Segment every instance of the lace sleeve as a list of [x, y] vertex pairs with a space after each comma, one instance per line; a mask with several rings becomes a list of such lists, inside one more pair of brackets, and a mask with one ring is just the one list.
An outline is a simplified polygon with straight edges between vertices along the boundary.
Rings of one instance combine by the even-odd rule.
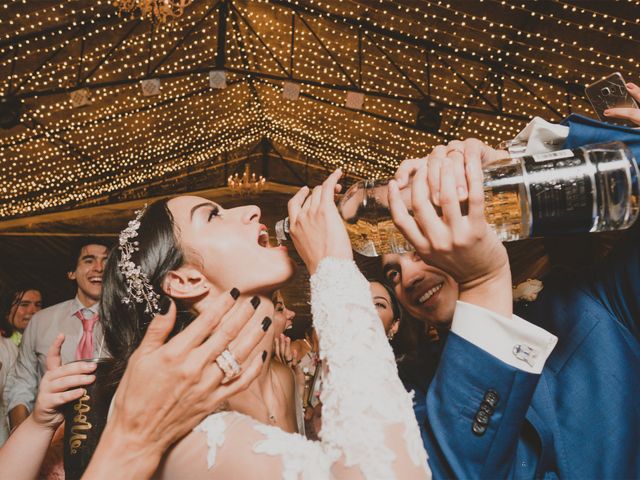
[[[393, 462], [398, 454], [408, 455], [413, 465], [424, 467], [424, 476], [429, 476], [426, 455], [412, 407], [412, 399], [399, 380], [394, 356], [371, 298], [369, 284], [359, 271], [354, 262], [325, 257], [311, 279], [312, 311], [314, 325], [319, 337], [321, 358], [325, 361], [328, 369], [321, 395], [323, 410], [322, 441], [344, 454], [345, 465], [358, 465], [366, 478], [401, 478], [398, 462]], [[401, 426], [399, 439], [388, 427], [392, 425]]]
[[328, 258], [322, 261], [311, 281], [312, 311], [320, 342], [321, 355], [327, 367], [321, 398], [323, 402], [323, 424], [319, 442], [310, 441], [298, 434], [290, 434], [274, 427], [265, 425], [237, 412], [225, 412], [211, 415], [172, 450], [158, 472], [160, 478], [212, 479], [217, 478], [257, 478], [295, 480], [354, 479], [412, 479], [430, 478], [426, 455], [412, 408], [411, 396], [404, 389], [398, 377], [394, 357], [371, 299], [369, 285], [353, 262]]

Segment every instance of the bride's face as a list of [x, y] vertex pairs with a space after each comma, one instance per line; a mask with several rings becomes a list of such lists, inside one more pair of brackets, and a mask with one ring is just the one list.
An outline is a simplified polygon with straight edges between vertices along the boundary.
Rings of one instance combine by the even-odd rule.
[[182, 196], [171, 199], [167, 205], [173, 216], [176, 229], [176, 235], [189, 263], [198, 268], [216, 290], [221, 292], [236, 287], [244, 294], [252, 294], [272, 291], [290, 279], [294, 272], [294, 264], [288, 255], [286, 247], [270, 247], [266, 227], [260, 223], [260, 209], [256, 206], [246, 206], [229, 209], [225, 209], [209, 200], [193, 196]]

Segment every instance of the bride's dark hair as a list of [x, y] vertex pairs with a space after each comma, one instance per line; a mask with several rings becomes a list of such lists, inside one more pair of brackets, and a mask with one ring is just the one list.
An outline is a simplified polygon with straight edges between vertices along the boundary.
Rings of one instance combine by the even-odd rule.
[[[128, 359], [140, 343], [153, 314], [145, 312], [146, 302], [138, 303], [132, 300], [129, 304], [123, 303], [123, 299], [129, 297], [125, 279], [118, 265], [121, 253], [118, 248], [113, 248], [108, 256], [103, 277], [103, 285], [100, 306], [100, 321], [103, 329], [106, 348], [114, 360], [113, 381], [119, 381], [126, 367]], [[168, 199], [162, 199], [150, 204], [140, 219], [140, 225], [137, 231], [138, 235], [133, 239], [138, 242], [138, 250], [131, 255], [131, 259], [147, 277], [154, 290], [162, 299], [165, 295], [162, 289], [162, 283], [167, 273], [182, 266], [185, 258], [175, 234], [174, 219], [167, 205]], [[178, 318], [176, 322], [177, 327], [186, 320]]]

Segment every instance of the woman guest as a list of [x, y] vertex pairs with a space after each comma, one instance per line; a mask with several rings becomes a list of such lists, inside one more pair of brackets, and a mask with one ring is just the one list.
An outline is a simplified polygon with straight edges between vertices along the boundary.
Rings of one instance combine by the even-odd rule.
[[8, 437], [9, 429], [7, 418], [7, 414], [4, 410], [4, 404], [1, 400], [8, 373], [17, 358], [19, 345], [24, 331], [33, 315], [42, 309], [42, 296], [39, 290], [30, 285], [7, 289], [0, 302], [0, 446], [4, 443]]

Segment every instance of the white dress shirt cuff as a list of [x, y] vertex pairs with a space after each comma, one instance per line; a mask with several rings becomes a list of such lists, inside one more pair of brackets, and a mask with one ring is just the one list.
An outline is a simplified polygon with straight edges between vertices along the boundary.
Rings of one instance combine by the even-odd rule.
[[451, 331], [509, 365], [524, 371], [536, 374], [540, 374], [548, 357], [557, 343], [557, 337], [543, 329], [530, 323], [515, 315], [510, 319], [478, 306], [464, 302], [458, 301], [456, 307], [452, 324]]
[[509, 151], [512, 156], [516, 156], [529, 155], [554, 151], [560, 149], [568, 136], [569, 132], [569, 127], [548, 122], [539, 117], [534, 117], [520, 133], [512, 140], [507, 143]]

